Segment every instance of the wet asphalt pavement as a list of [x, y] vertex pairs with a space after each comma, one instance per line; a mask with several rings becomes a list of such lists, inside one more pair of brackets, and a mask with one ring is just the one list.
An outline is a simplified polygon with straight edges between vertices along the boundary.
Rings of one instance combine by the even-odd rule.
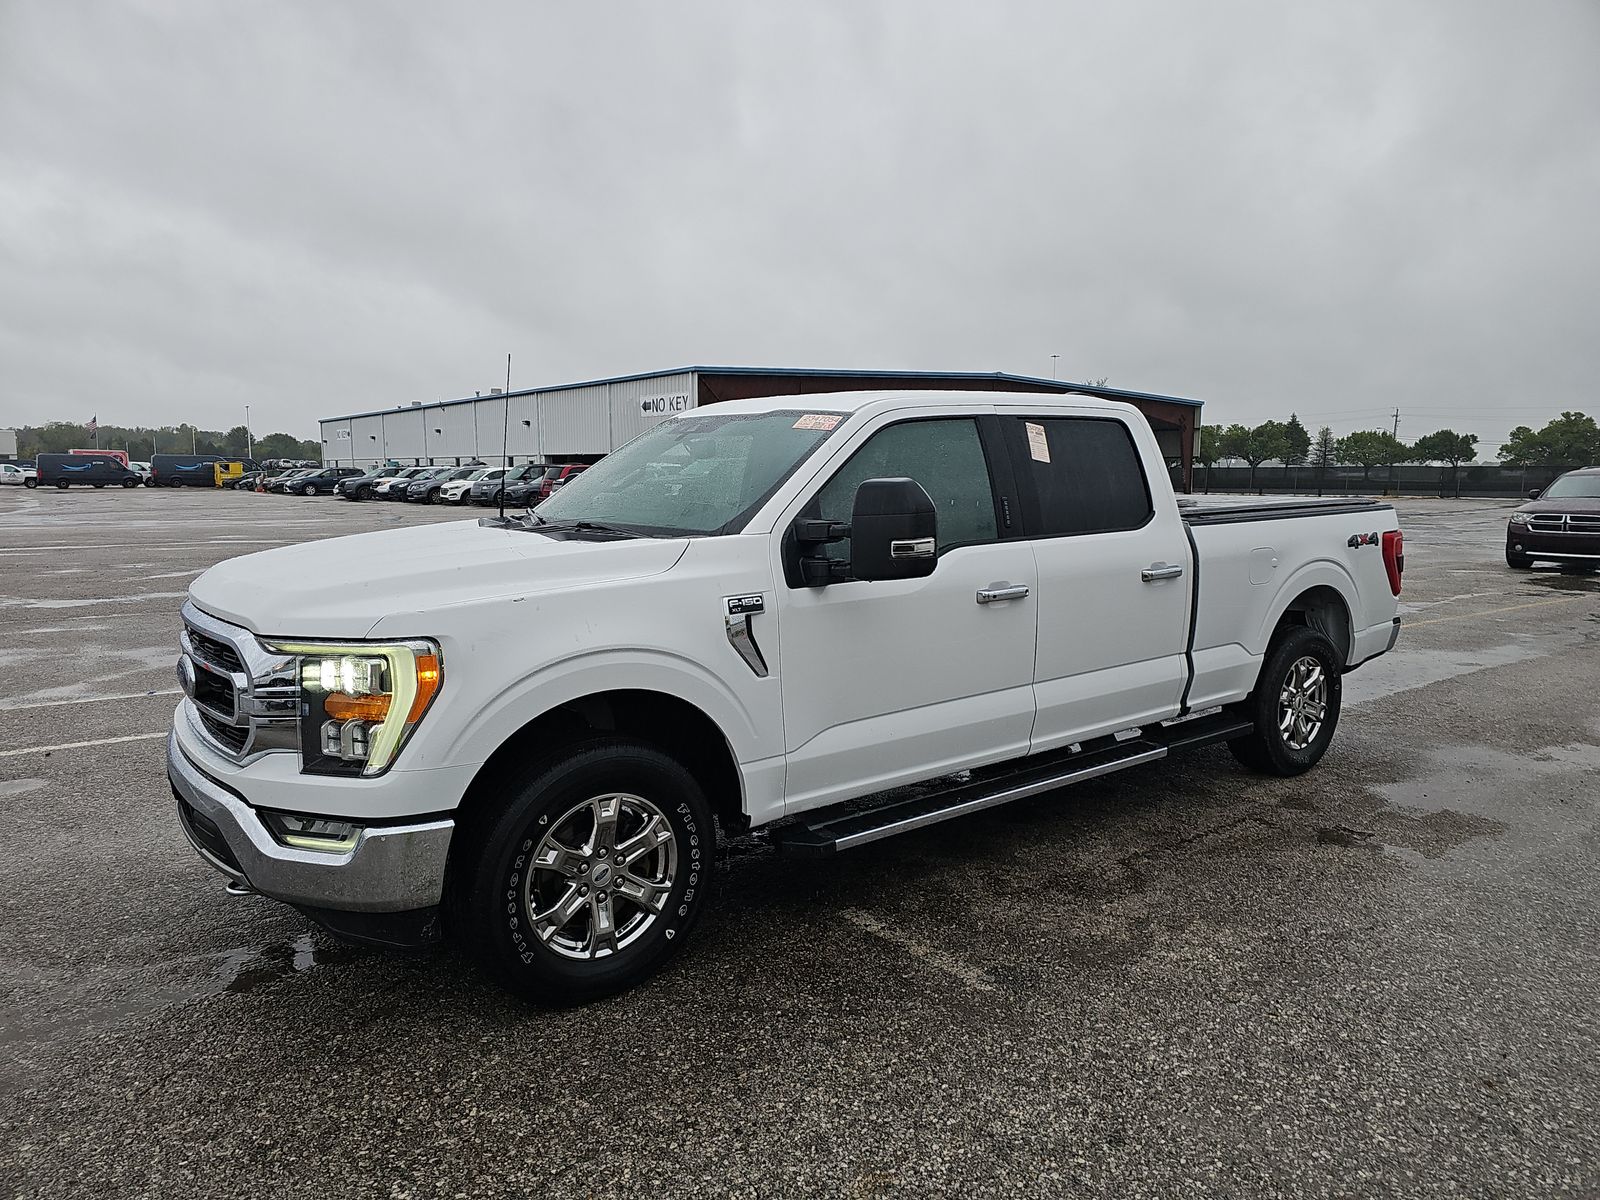
[[492, 1195], [1589, 1196], [1600, 1194], [1600, 882], [1595, 783], [1600, 765], [1600, 578], [1508, 571], [1501, 556], [1507, 501], [1401, 501], [1408, 566], [1399, 649], [1348, 677], [1339, 736], [1319, 769], [1295, 781], [1249, 776], [1220, 748], [1138, 769], [817, 863], [777, 861], [757, 838], [732, 843], [710, 920], [670, 969], [637, 991], [581, 1010], [539, 1011], [506, 999], [448, 951], [406, 955], [345, 947], [270, 900], [229, 898], [178, 832], [163, 768], [181, 594], [198, 571], [223, 558], [273, 545], [456, 513], [237, 493], [0, 493], [0, 874], [0, 1196], [488, 1196]]

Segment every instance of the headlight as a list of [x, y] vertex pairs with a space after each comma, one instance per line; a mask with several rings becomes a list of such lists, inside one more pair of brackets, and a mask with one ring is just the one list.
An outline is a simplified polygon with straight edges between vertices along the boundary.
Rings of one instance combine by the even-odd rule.
[[1519, 511], [1514, 511], [1510, 517], [1510, 523], [1516, 525], [1525, 525], [1529, 523], [1531, 518], [1531, 514]]
[[426, 640], [391, 644], [278, 643], [268, 647], [277, 653], [300, 656], [300, 736], [303, 773], [375, 776], [388, 769], [442, 685], [442, 663], [437, 645]]

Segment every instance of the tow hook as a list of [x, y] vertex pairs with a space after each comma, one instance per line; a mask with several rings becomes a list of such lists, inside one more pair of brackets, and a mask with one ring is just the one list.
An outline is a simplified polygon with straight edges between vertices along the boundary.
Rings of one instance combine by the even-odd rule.
[[235, 897], [257, 895], [256, 890], [249, 883], [242, 880], [229, 880], [226, 885], [225, 890], [228, 895]]

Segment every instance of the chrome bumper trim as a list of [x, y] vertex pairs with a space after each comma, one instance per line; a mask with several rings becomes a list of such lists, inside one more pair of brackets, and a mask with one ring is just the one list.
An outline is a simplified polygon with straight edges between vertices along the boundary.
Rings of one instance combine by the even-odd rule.
[[404, 911], [437, 905], [441, 902], [448, 851], [454, 827], [453, 820], [436, 820], [412, 825], [365, 827], [353, 849], [340, 854], [290, 848], [277, 842], [250, 806], [206, 775], [183, 753], [175, 732], [168, 736], [167, 766], [170, 783], [180, 798], [216, 825], [241, 868], [235, 872], [196, 842], [185, 821], [181, 823], [192, 845], [207, 863], [234, 881], [242, 880], [263, 894], [287, 903], [325, 909], [370, 912]]

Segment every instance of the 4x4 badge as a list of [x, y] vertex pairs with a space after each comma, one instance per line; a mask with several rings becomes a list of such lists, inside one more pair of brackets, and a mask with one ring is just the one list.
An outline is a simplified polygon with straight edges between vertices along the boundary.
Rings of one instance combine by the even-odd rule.
[[1378, 545], [1381, 541], [1380, 535], [1374, 531], [1373, 533], [1355, 534], [1350, 535], [1347, 544], [1349, 548], [1356, 548], [1366, 545]]

